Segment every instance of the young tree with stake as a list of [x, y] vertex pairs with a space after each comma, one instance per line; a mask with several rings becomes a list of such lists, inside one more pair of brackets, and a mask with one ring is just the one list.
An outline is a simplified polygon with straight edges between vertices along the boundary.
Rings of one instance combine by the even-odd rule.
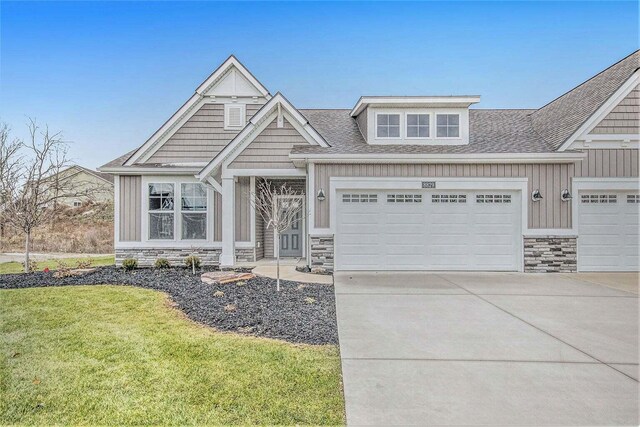
[[256, 191], [249, 194], [249, 199], [257, 214], [263, 219], [267, 226], [267, 228], [275, 231], [277, 242], [276, 271], [277, 279], [277, 291], [280, 291], [280, 248], [281, 234], [303, 219], [301, 198], [302, 194], [285, 184], [278, 186], [271, 185], [266, 180], [261, 180], [256, 183]]

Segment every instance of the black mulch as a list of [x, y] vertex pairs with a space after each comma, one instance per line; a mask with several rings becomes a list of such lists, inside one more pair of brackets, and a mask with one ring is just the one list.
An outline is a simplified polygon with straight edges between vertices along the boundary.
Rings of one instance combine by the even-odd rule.
[[[166, 292], [180, 309], [191, 319], [223, 331], [231, 331], [265, 337], [281, 339], [295, 343], [322, 344], [338, 344], [333, 285], [303, 284], [297, 282], [281, 281], [281, 290], [277, 293], [275, 279], [259, 277], [246, 281], [244, 287], [233, 283], [222, 285], [209, 285], [200, 281], [200, 271], [194, 276], [191, 271], [183, 268], [159, 269], [140, 269], [130, 272], [111, 266], [98, 268], [93, 272], [81, 276], [54, 278], [52, 272], [39, 272], [28, 274], [0, 274], [0, 289], [13, 289], [37, 287], [80, 285], [101, 285], [106, 284], [129, 285]], [[214, 296], [215, 291], [222, 291], [224, 296]], [[235, 311], [227, 311], [230, 304], [235, 306]]]

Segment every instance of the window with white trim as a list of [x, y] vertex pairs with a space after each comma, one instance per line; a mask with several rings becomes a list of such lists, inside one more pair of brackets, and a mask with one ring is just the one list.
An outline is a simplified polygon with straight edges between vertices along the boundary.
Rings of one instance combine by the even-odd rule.
[[376, 138], [400, 138], [400, 114], [376, 114]]
[[406, 138], [427, 138], [430, 136], [429, 127], [430, 118], [429, 114], [417, 114], [409, 113], [406, 117], [407, 122], [406, 125]]
[[505, 194], [481, 194], [476, 196], [476, 203], [494, 204], [501, 203], [511, 203], [511, 195]]
[[581, 203], [586, 204], [592, 204], [596, 203], [601, 204], [610, 204], [617, 203], [617, 196], [614, 194], [581, 194]]
[[627, 203], [636, 204], [640, 203], [640, 195], [636, 194], [630, 194], [628, 195], [627, 196]]
[[225, 104], [224, 109], [224, 129], [240, 129], [244, 127], [246, 123], [246, 104]]
[[460, 114], [436, 114], [436, 133], [437, 137], [448, 138], [456, 138], [460, 137]]
[[345, 203], [377, 203], [377, 194], [342, 194], [342, 201]]
[[387, 202], [392, 203], [422, 203], [422, 195], [418, 194], [387, 194]]
[[463, 194], [432, 194], [432, 203], [466, 203], [467, 199], [466, 198], [467, 196]]
[[80, 201], [74, 201], [73, 203], [73, 207], [80, 207], [82, 206], [82, 202]]
[[181, 238], [184, 240], [203, 240], [207, 238], [207, 191], [204, 185], [199, 183], [182, 183], [181, 187]]
[[174, 184], [170, 183], [150, 183], [148, 186], [148, 204], [149, 226], [149, 240], [172, 240], [174, 237], [174, 223], [175, 219], [174, 212]]

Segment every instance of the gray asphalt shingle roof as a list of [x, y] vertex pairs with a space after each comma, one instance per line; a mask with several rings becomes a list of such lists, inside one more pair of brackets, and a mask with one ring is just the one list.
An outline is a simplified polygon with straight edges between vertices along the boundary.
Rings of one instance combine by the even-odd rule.
[[557, 150], [567, 139], [577, 131], [579, 127], [607, 101], [625, 81], [627, 81], [640, 66], [640, 50], [635, 52], [578, 86], [534, 112], [531, 117], [534, 129], [549, 145], [553, 150]]
[[[556, 151], [589, 117], [593, 115], [640, 66], [640, 49], [583, 83], [539, 109], [470, 109], [470, 141], [468, 145], [370, 145], [366, 143], [354, 118], [350, 116], [350, 109], [303, 109], [299, 110], [332, 147], [326, 148], [315, 146], [300, 146], [292, 148], [292, 153], [301, 154], [381, 154], [389, 153], [410, 154], [440, 154], [507, 153], [543, 153]], [[102, 167], [122, 166], [135, 150], [108, 163]]]

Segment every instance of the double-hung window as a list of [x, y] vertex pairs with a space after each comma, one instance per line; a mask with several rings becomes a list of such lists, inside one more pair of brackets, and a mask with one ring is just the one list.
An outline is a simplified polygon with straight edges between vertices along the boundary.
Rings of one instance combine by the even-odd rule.
[[436, 121], [436, 133], [437, 137], [450, 138], [456, 138], [460, 136], [460, 116], [457, 114], [437, 114]]
[[149, 239], [160, 240], [172, 240], [174, 237], [174, 223], [175, 219], [174, 212], [174, 197], [175, 191], [174, 184], [168, 183], [152, 183], [148, 185], [149, 197]]
[[376, 138], [400, 138], [400, 114], [377, 114], [376, 119]]
[[429, 138], [429, 114], [407, 114], [406, 118], [407, 122], [407, 131], [406, 138]]
[[181, 187], [181, 238], [184, 240], [203, 240], [207, 238], [207, 191], [203, 184], [196, 183], [182, 183]]

